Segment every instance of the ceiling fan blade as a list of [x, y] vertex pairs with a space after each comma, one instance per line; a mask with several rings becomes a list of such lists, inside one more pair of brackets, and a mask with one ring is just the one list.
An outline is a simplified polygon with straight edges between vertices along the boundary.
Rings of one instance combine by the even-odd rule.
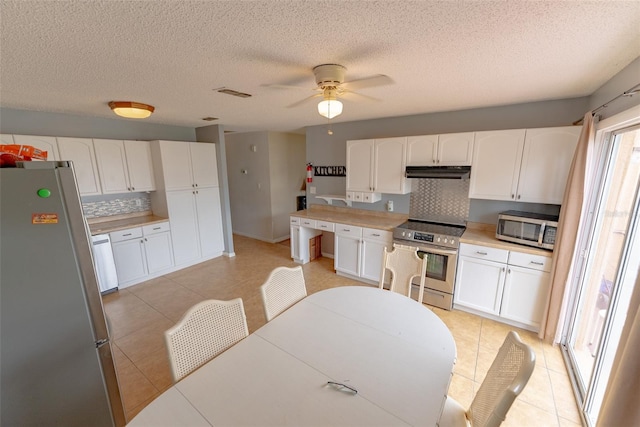
[[345, 90], [341, 93], [340, 94], [340, 98], [348, 99], [355, 98], [363, 99], [367, 101], [378, 102], [382, 101], [381, 100], [381, 99], [373, 97], [359, 93]]
[[391, 78], [385, 75], [380, 74], [372, 76], [345, 82], [340, 86], [342, 86], [349, 90], [366, 88], [371, 87], [393, 84], [394, 82]]
[[287, 108], [293, 108], [304, 104], [310, 101], [315, 98], [322, 97], [322, 93], [318, 93], [305, 98], [299, 101], [287, 106]]

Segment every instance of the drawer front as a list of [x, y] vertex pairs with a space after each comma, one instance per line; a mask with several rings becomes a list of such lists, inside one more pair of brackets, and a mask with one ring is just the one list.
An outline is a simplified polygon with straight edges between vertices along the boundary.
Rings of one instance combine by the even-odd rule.
[[290, 217], [290, 224], [293, 225], [300, 225], [300, 218], [298, 217], [292, 217], [294, 216]]
[[137, 227], [133, 228], [123, 230], [116, 231], [109, 233], [111, 242], [116, 242], [134, 239], [137, 238], [141, 238], [143, 234], [142, 227]]
[[335, 233], [340, 235], [347, 236], [358, 237], [362, 237], [362, 227], [350, 225], [335, 223]]
[[460, 255], [462, 255], [475, 258], [484, 259], [491, 261], [503, 263], [507, 263], [509, 256], [509, 251], [507, 250], [471, 244], [461, 243], [460, 246]]
[[170, 226], [168, 221], [166, 222], [156, 223], [148, 225], [142, 227], [143, 231], [143, 235], [147, 236], [150, 235], [158, 233], [170, 231]]
[[374, 240], [382, 242], [387, 242], [392, 240], [392, 232], [378, 229], [368, 228], [363, 228], [363, 239], [370, 240]]
[[508, 263], [510, 265], [514, 265], [537, 270], [548, 272], [550, 272], [552, 259], [551, 257], [547, 257], [540, 255], [536, 255], [512, 251], [510, 251]]
[[335, 231], [335, 223], [331, 222], [323, 221], [318, 220], [316, 223], [316, 227], [315, 228], [319, 230], [333, 232]]
[[312, 228], [316, 228], [316, 222], [318, 221], [311, 219], [301, 219], [300, 221], [300, 225], [304, 227]]

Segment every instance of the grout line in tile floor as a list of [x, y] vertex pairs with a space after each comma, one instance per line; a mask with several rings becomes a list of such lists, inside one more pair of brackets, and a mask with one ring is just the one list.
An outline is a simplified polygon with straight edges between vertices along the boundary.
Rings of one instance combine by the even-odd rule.
[[[290, 257], [290, 247], [284, 242], [272, 244], [234, 235], [235, 258], [221, 257], [103, 296], [105, 310], [110, 321], [114, 344], [114, 354], [127, 420], [131, 420], [142, 409], [172, 385], [170, 370], [164, 342], [164, 330], [176, 322], [186, 310], [200, 300], [212, 298], [226, 300], [238, 297], [243, 298], [250, 334], [265, 323], [259, 288], [273, 268], [280, 266], [295, 266]], [[580, 419], [563, 361], [557, 349], [542, 343], [536, 334], [456, 310], [451, 311], [425, 306], [435, 312], [451, 330], [458, 348], [457, 359], [449, 394], [467, 408], [480, 385], [480, 378], [488, 367], [508, 330], [516, 329], [526, 343], [533, 345], [537, 358], [537, 374], [514, 403], [503, 426], [546, 426], [571, 427], [580, 426]], [[308, 294], [327, 288], [339, 286], [369, 285], [334, 274], [333, 259], [321, 257], [303, 266]]]

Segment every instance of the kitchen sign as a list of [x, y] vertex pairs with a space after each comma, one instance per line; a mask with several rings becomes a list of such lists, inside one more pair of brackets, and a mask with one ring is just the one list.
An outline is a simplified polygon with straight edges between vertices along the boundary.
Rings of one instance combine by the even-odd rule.
[[345, 177], [346, 175], [346, 166], [314, 166], [314, 176], [324, 176]]

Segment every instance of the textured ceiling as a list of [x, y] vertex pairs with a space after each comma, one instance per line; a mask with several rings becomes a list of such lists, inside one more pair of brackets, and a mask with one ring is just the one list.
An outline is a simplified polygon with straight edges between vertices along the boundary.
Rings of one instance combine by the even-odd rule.
[[[394, 85], [362, 89], [361, 94], [380, 99], [378, 103], [362, 97], [344, 100], [344, 113], [333, 121], [338, 122], [575, 97], [589, 95], [640, 55], [640, 1], [271, 1], [0, 1], [0, 105], [9, 108], [56, 112], [114, 118], [106, 103], [112, 100], [128, 100], [153, 104], [157, 109], [148, 122], [197, 127], [221, 122], [227, 130], [267, 130], [290, 131], [325, 123], [312, 101], [292, 109], [287, 106], [314, 93], [313, 66], [336, 62], [347, 67], [347, 81], [384, 73], [393, 79]], [[222, 94], [212, 89], [225, 87], [254, 95], [245, 99]], [[285, 89], [267, 85], [297, 85], [302, 89]], [[220, 118], [217, 122], [201, 121], [206, 115]]]

